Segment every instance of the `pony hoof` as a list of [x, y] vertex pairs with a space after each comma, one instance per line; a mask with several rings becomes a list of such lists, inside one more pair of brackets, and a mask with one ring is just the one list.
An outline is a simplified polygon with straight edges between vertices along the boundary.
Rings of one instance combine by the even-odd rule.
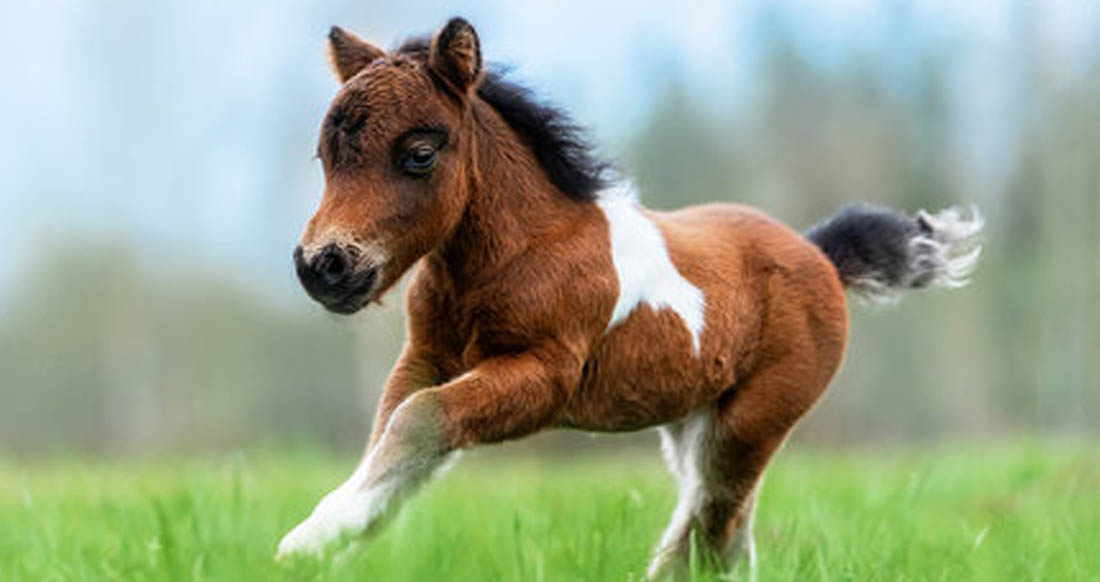
[[295, 557], [318, 557], [323, 553], [324, 549], [339, 537], [337, 532], [328, 531], [322, 524], [307, 520], [294, 528], [284, 536], [278, 545], [275, 557], [276, 561], [286, 561]]

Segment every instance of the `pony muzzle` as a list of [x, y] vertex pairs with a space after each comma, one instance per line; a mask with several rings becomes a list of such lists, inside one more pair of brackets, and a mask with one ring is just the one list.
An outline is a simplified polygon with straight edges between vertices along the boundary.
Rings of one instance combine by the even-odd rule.
[[331, 243], [308, 255], [302, 246], [295, 247], [293, 258], [297, 275], [308, 295], [330, 311], [343, 314], [355, 313], [371, 299], [378, 281], [379, 266], [360, 259], [362, 254], [357, 247]]

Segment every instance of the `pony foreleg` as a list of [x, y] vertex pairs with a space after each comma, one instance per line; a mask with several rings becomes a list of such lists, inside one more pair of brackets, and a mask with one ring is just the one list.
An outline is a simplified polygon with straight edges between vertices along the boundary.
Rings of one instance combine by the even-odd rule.
[[387, 381], [377, 407], [372, 432], [367, 445], [365, 454], [368, 454], [381, 439], [395, 410], [415, 392], [438, 385], [442, 380], [440, 373], [428, 355], [420, 354], [414, 345], [408, 344], [399, 358]]
[[396, 510], [403, 499], [411, 494], [441, 468], [451, 453], [442, 446], [437, 419], [415, 393], [394, 411], [380, 439], [369, 451], [351, 476], [340, 486], [322, 499], [308, 518], [288, 533], [278, 545], [277, 559], [293, 554], [316, 554], [343, 536], [369, 534], [376, 529]]
[[552, 351], [488, 359], [471, 371], [441, 386], [416, 392], [395, 409], [381, 436], [349, 479], [321, 501], [310, 516], [283, 538], [279, 545], [277, 557], [303, 553], [316, 553], [343, 536], [369, 534], [377, 531], [386, 518], [396, 511], [400, 503], [431, 477], [455, 451], [468, 446], [520, 437], [548, 426], [558, 414], [568, 398], [568, 388], [575, 384], [580, 368], [565, 365], [566, 359], [556, 359]]

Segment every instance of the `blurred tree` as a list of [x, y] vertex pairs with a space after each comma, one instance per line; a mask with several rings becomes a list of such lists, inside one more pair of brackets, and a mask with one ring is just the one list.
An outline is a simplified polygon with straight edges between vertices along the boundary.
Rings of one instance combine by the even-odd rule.
[[[1098, 275], [1097, 146], [1100, 95], [1090, 85], [1059, 96], [1033, 89], [1022, 98], [1015, 171], [995, 203], [981, 206], [994, 221], [988, 231], [987, 256], [971, 289], [942, 299], [933, 294], [909, 297], [904, 308], [890, 311], [855, 309], [850, 359], [827, 403], [807, 423], [802, 436], [837, 440], [902, 439], [1083, 427], [1098, 412], [1095, 365], [1087, 355], [1097, 345]], [[675, 207], [704, 200], [727, 199], [759, 205], [789, 223], [806, 226], [847, 202], [866, 200], [912, 210], [981, 201], [971, 187], [984, 178], [970, 170], [956, 172], [957, 140], [951, 132], [950, 60], [932, 51], [908, 56], [913, 66], [900, 70], [875, 68], [873, 55], [853, 56], [841, 67], [823, 68], [810, 62], [770, 13], [761, 65], [759, 99], [745, 112], [717, 115], [695, 104], [688, 88], [675, 76], [650, 118], [631, 141], [631, 159], [648, 201], [662, 207]], [[1041, 82], [1043, 73], [1023, 67], [1020, 75]], [[1032, 56], [1023, 61], [1037, 67], [1042, 59]], [[915, 26], [901, 17], [896, 26]], [[1020, 49], [1035, 54], [1038, 46]]]
[[[201, 447], [239, 446], [302, 438], [327, 445], [360, 447], [368, 418], [363, 407], [350, 406], [363, 391], [361, 365], [384, 371], [392, 358], [392, 349], [363, 353], [353, 323], [339, 325], [315, 312], [291, 312], [265, 303], [261, 296], [231, 282], [231, 277], [178, 265], [140, 265], [129, 251], [130, 244], [84, 244], [79, 247], [45, 250], [36, 270], [25, 275], [30, 284], [16, 300], [13, 318], [0, 330], [0, 361], [4, 375], [0, 391], [0, 448], [13, 451], [78, 450], [146, 452]], [[400, 319], [388, 312], [375, 316], [371, 327], [381, 336], [400, 337]]]
[[[226, 19], [222, 4], [175, 5], [166, 13], [129, 0], [120, 12], [80, 4], [61, 11], [80, 26], [58, 26], [81, 57], [52, 72], [57, 90], [35, 92], [51, 112], [8, 133], [50, 136], [10, 149], [19, 178], [6, 182], [38, 207], [11, 215], [54, 228], [59, 200], [87, 223], [132, 233], [133, 240], [104, 241], [97, 234], [43, 231], [42, 239], [69, 241], [61, 245], [32, 245], [29, 234], [10, 247], [29, 265], [0, 311], [0, 450], [140, 452], [253, 445], [299, 438], [328, 445], [360, 447], [375, 396], [403, 337], [397, 292], [385, 307], [336, 323], [297, 293], [288, 264], [289, 246], [319, 194], [320, 176], [307, 159], [331, 85], [320, 65], [316, 36], [304, 37], [293, 13], [323, 29], [313, 4], [255, 19], [251, 2]], [[727, 106], [702, 93], [684, 70], [654, 66], [667, 80], [647, 119], [629, 139], [626, 162], [648, 204], [661, 209], [717, 199], [753, 204], [802, 229], [849, 201], [866, 200], [913, 210], [977, 202], [989, 220], [986, 254], [970, 289], [948, 295], [914, 294], [897, 310], [854, 308], [850, 357], [827, 399], [798, 433], [806, 441], [860, 443], [1003, 434], [1095, 434], [1100, 425], [1100, 140], [1100, 56], [1092, 43], [1078, 46], [1092, 66], [1076, 72], [1045, 35], [1043, 3], [1008, 2], [1004, 47], [979, 37], [932, 38], [910, 3], [887, 0], [886, 36], [871, 42], [833, 42], [827, 59], [816, 53], [815, 29], [795, 23], [798, 11], [775, 4], [750, 12], [756, 58], [745, 100]], [[1001, 154], [982, 168], [967, 141], [976, 126]], [[1004, 109], [990, 113], [976, 96], [1003, 98]], [[80, 94], [82, 109], [48, 96]], [[996, 117], [996, 124], [971, 124], [974, 115]], [[57, 172], [57, 159], [74, 160], [70, 170]], [[239, 82], [254, 67], [270, 72]], [[263, 37], [285, 37], [277, 44], [256, 43]]]
[[721, 120], [711, 119], [698, 103], [694, 103], [676, 74], [657, 101], [649, 120], [631, 142], [628, 153], [627, 166], [639, 187], [647, 204], [657, 208], [670, 208], [718, 199], [736, 200], [740, 189], [735, 145], [738, 140], [731, 134], [735, 131]]

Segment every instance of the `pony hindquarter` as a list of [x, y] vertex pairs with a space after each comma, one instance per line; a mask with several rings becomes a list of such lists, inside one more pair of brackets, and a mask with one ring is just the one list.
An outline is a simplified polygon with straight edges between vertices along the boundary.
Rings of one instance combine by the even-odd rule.
[[679, 484], [679, 501], [648, 570], [653, 579], [684, 573], [694, 549], [716, 570], [740, 555], [753, 564], [752, 513], [762, 474], [799, 419], [814, 405], [841, 363], [847, 334], [845, 286], [874, 297], [890, 297], [907, 288], [960, 285], [976, 260], [974, 238], [981, 225], [952, 211], [914, 217], [865, 206], [846, 209], [803, 236], [749, 208], [724, 203], [665, 213], [644, 210], [628, 186], [614, 185], [566, 116], [533, 100], [527, 91], [483, 69], [477, 34], [467, 22], [455, 18], [430, 40], [412, 40], [391, 54], [335, 27], [329, 37], [333, 66], [342, 85], [322, 124], [318, 153], [325, 170], [325, 193], [293, 256], [299, 276], [308, 294], [334, 313], [353, 313], [379, 298], [409, 270], [414, 272], [407, 294], [408, 341], [384, 388], [370, 439], [357, 470], [279, 543], [279, 555], [319, 552], [341, 538], [376, 533], [406, 498], [464, 448], [522, 437], [552, 427], [616, 432], [659, 426], [666, 459]]
[[[814, 271], [813, 267], [801, 264], [799, 272], [812, 274], [804, 278], [790, 273], [773, 279], [766, 296], [759, 298], [758, 307], [768, 312], [756, 350], [745, 357], [753, 362], [748, 372], [712, 403], [659, 429], [664, 457], [679, 486], [679, 501], [647, 572], [651, 579], [684, 577], [693, 550], [711, 569], [727, 569], [738, 557], [745, 558], [751, 575], [755, 573], [756, 555], [752, 529], [757, 494], [766, 465], [799, 421], [823, 393], [842, 359], [847, 317], [842, 297], [828, 281], [839, 280], [844, 286], [874, 301], [893, 301], [906, 289], [962, 286], [975, 266], [981, 249], [975, 240], [983, 225], [976, 212], [970, 220], [953, 208], [934, 215], [922, 212], [913, 219], [893, 210], [857, 204], [843, 209], [809, 231], [805, 237], [824, 253], [830, 266], [828, 277]], [[790, 265], [791, 250], [799, 246], [795, 240], [777, 240], [766, 246], [779, 265]]]

